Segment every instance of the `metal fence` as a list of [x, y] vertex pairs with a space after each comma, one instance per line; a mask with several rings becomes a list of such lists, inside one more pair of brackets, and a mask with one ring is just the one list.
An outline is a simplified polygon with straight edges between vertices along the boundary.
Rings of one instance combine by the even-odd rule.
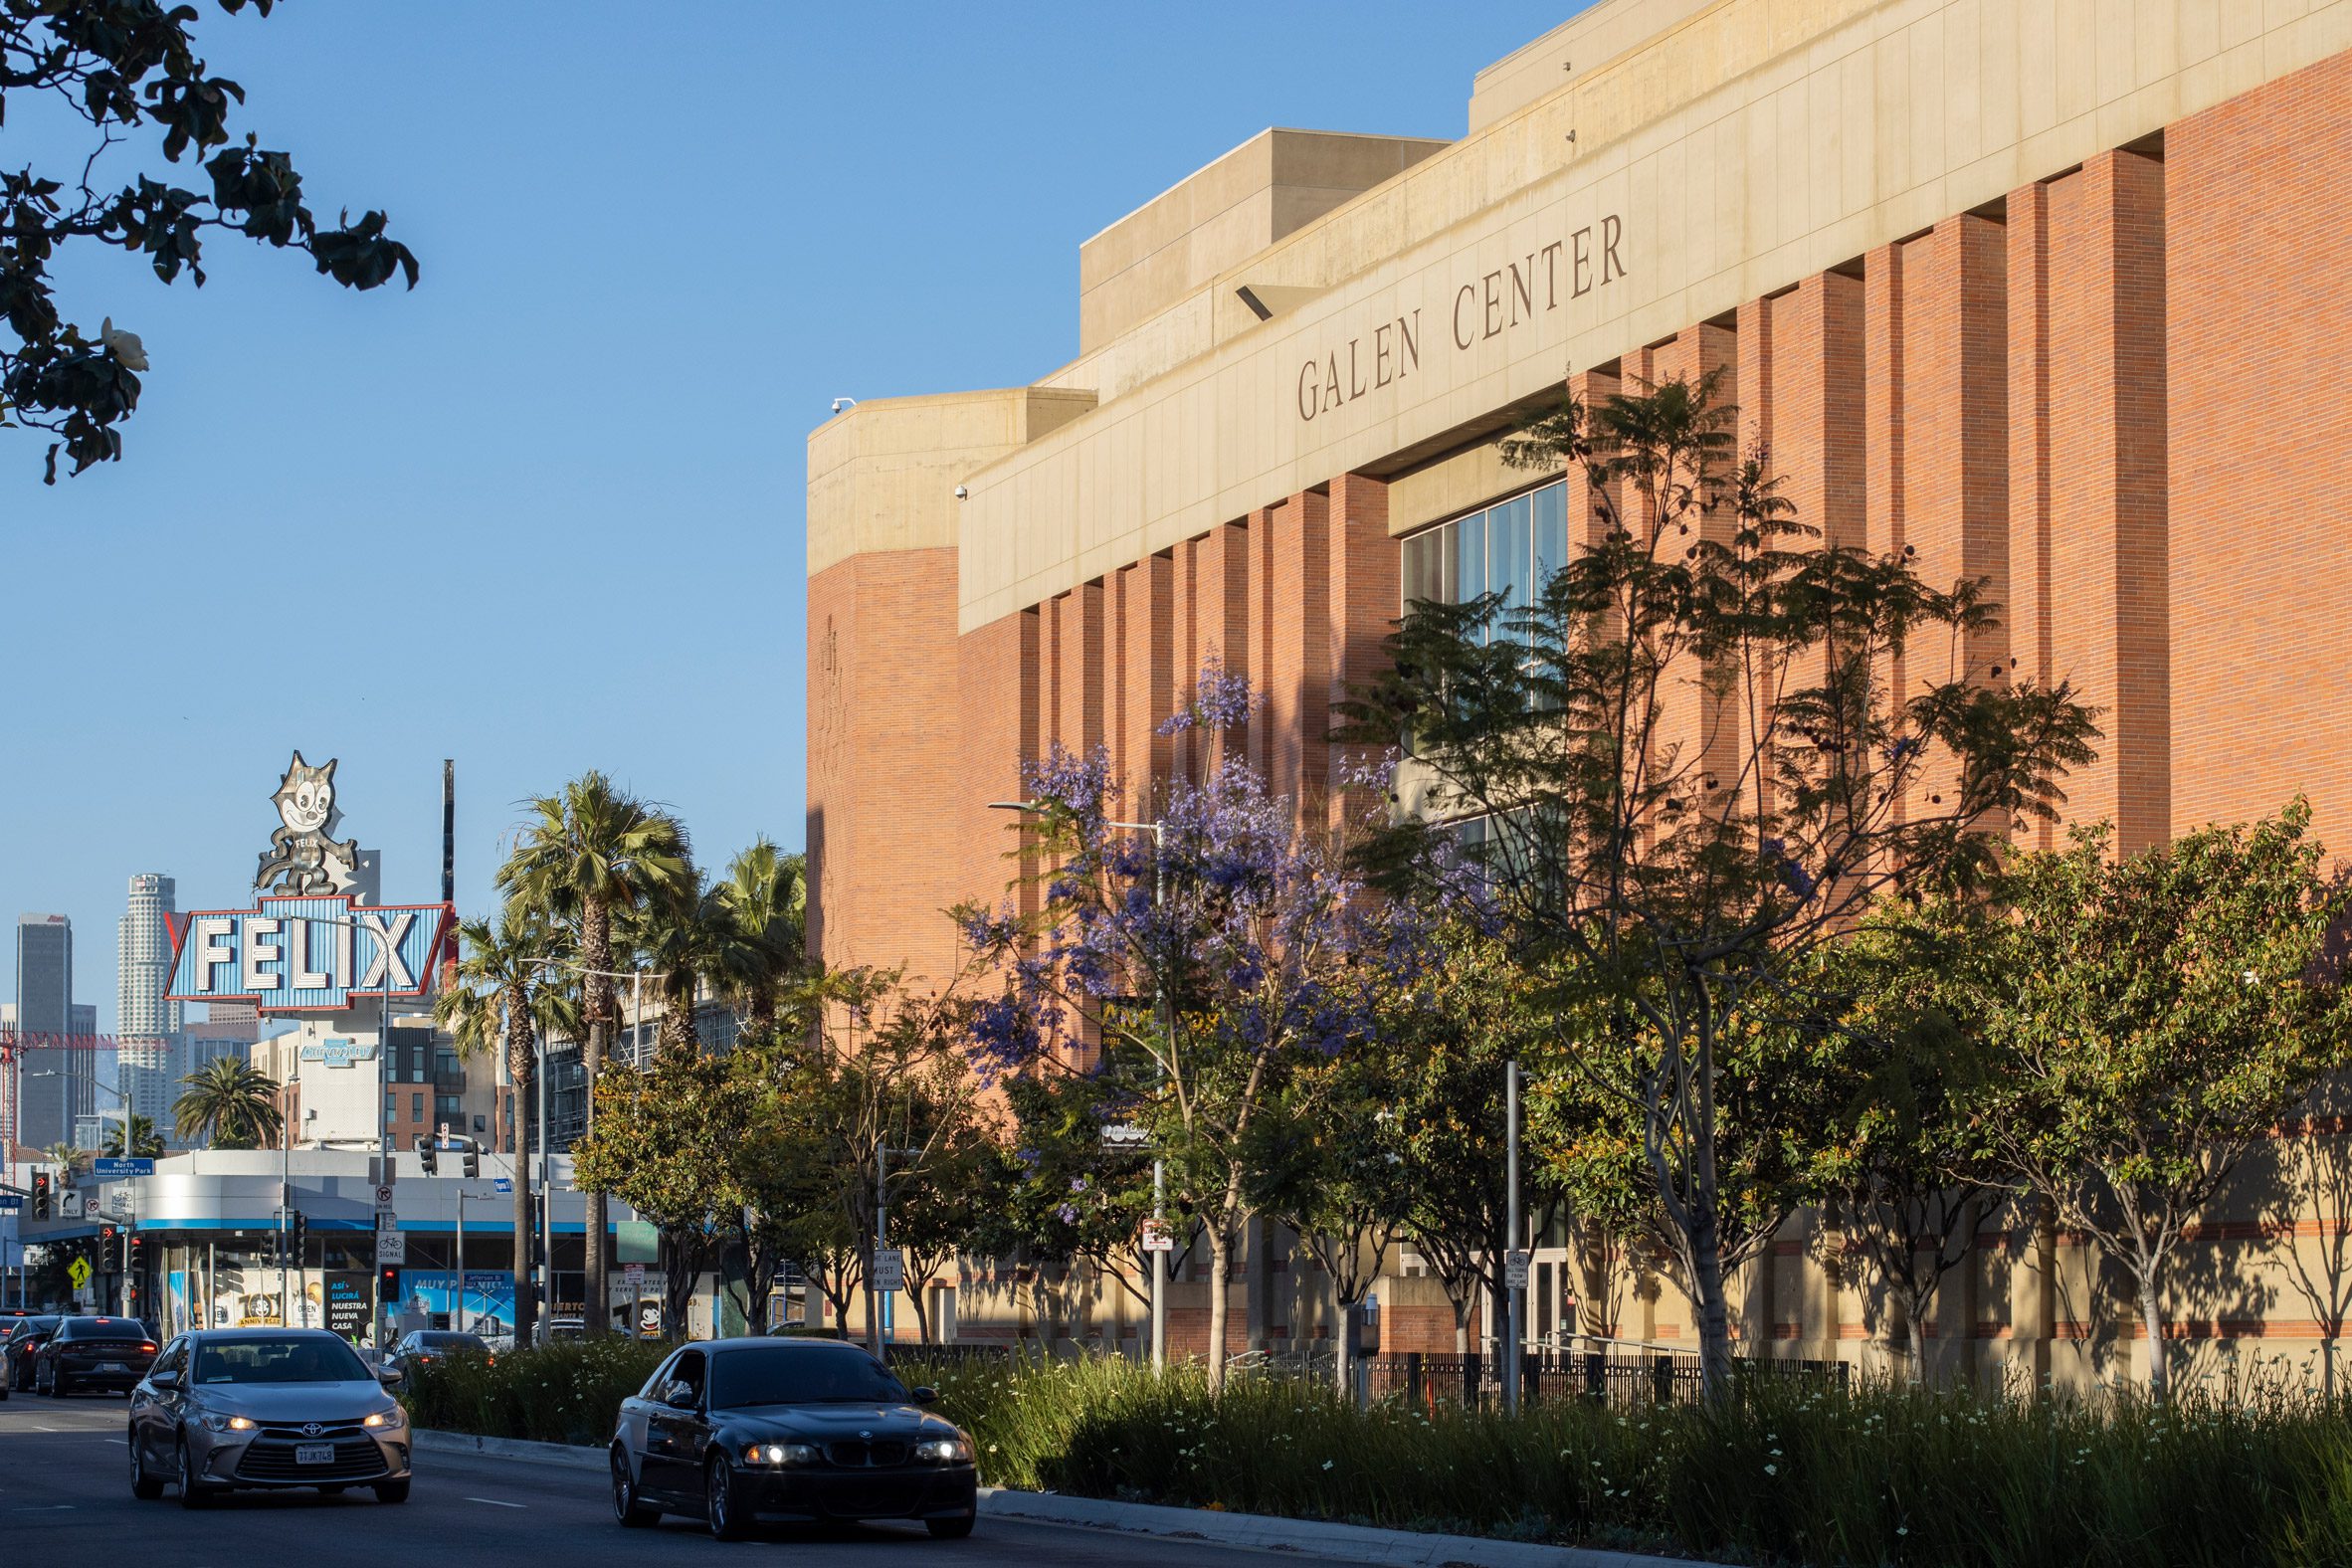
[[[1520, 1385], [1524, 1402], [1578, 1398], [1621, 1406], [1696, 1403], [1703, 1381], [1700, 1359], [1694, 1352], [1643, 1350], [1630, 1352], [1530, 1351], [1523, 1358]], [[1474, 1352], [1464, 1354], [1405, 1352], [1370, 1358], [1369, 1390], [1374, 1398], [1392, 1398], [1423, 1409], [1441, 1402], [1479, 1404], [1500, 1399], [1502, 1359]], [[1737, 1362], [1738, 1376], [1809, 1379], [1844, 1390], [1851, 1374], [1848, 1363], [1754, 1357]]]

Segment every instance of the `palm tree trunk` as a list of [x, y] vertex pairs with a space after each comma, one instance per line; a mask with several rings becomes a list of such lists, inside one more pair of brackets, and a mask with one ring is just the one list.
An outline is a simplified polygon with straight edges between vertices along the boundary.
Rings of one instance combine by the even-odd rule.
[[529, 1268], [534, 1219], [529, 1168], [533, 1122], [531, 1089], [534, 1076], [530, 1046], [526, 1044], [510, 1065], [509, 1077], [512, 1084], [513, 1166], [511, 1186], [513, 1198], [514, 1344], [519, 1350], [532, 1342], [536, 1314]]
[[763, 984], [752, 988], [748, 996], [746, 1010], [747, 1031], [755, 1038], [766, 1039], [773, 1031], [777, 1020], [773, 987]]
[[[611, 966], [609, 912], [600, 899], [583, 900], [580, 924], [581, 958], [586, 974], [586, 1038], [582, 1045], [582, 1066], [591, 1116], [594, 1092], [611, 1037], [614, 989], [607, 973]], [[590, 1336], [609, 1331], [607, 1202], [603, 1193], [589, 1192], [585, 1197], [583, 1315], [583, 1330]]]

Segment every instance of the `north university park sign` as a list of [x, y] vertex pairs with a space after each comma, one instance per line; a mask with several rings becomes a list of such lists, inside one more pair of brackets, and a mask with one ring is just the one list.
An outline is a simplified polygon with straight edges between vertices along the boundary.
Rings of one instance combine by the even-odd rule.
[[427, 994], [455, 923], [454, 909], [444, 904], [396, 905], [355, 904], [346, 894], [264, 896], [253, 909], [193, 911], [170, 918], [174, 953], [168, 1001], [246, 1001], [269, 1013], [334, 1013], [376, 997], [417, 998]]

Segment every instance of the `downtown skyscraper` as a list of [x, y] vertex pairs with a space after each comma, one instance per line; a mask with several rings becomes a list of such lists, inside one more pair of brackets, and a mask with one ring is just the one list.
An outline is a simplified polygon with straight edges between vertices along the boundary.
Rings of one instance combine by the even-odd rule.
[[149, 873], [129, 878], [127, 907], [118, 924], [118, 1008], [117, 1082], [132, 1113], [146, 1116], [158, 1131], [168, 1133], [183, 1023], [181, 1004], [167, 1000], [172, 952], [168, 916], [175, 911], [176, 886], [171, 877]]
[[20, 1142], [36, 1147], [72, 1141], [76, 1119], [91, 1113], [96, 1098], [92, 1069], [94, 1054], [86, 1040], [78, 1050], [68, 1044], [76, 1033], [88, 1033], [88, 1010], [76, 1008], [73, 995], [73, 933], [70, 919], [61, 913], [29, 913], [19, 917], [16, 947], [16, 1002], [11, 1010], [16, 1038], [28, 1049], [20, 1079], [22, 1086], [16, 1133]]

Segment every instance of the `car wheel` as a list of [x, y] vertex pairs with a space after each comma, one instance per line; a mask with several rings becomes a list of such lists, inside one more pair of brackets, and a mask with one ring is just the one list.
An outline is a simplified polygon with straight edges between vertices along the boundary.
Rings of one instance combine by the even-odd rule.
[[140, 1500], [155, 1500], [161, 1496], [164, 1485], [162, 1478], [149, 1475], [136, 1428], [130, 1430], [127, 1440], [129, 1453], [130, 1485], [133, 1496]]
[[924, 1520], [930, 1537], [936, 1539], [962, 1539], [970, 1536], [975, 1526], [975, 1516], [967, 1515], [959, 1518], [943, 1518], [935, 1517]]
[[705, 1513], [709, 1530], [714, 1539], [728, 1541], [742, 1539], [745, 1533], [745, 1525], [738, 1508], [731, 1466], [723, 1453], [712, 1456], [706, 1468], [705, 1492]]
[[411, 1478], [403, 1477], [377, 1483], [372, 1487], [380, 1503], [392, 1504], [404, 1503], [409, 1497], [412, 1483]]
[[177, 1478], [180, 1504], [187, 1509], [200, 1509], [208, 1506], [213, 1497], [211, 1491], [196, 1480], [196, 1467], [186, 1439], [183, 1435], [177, 1446]]
[[610, 1451], [613, 1510], [617, 1522], [625, 1527], [638, 1528], [659, 1523], [661, 1511], [643, 1504], [639, 1499], [636, 1483], [630, 1479], [626, 1451], [617, 1443]]

